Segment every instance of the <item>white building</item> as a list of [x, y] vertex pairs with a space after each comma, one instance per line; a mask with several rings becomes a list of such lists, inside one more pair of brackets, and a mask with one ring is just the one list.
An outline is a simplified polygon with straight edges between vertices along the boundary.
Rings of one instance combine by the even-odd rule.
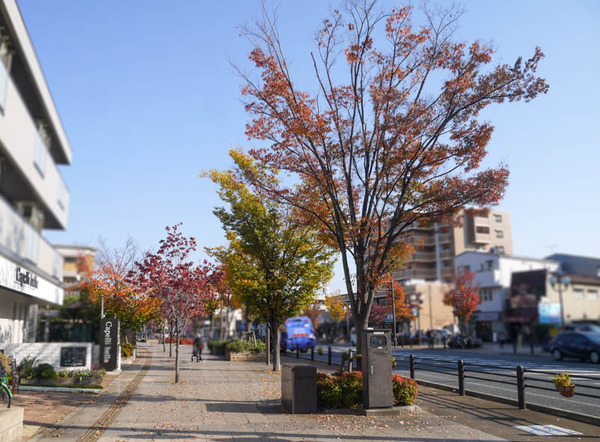
[[34, 342], [37, 303], [62, 304], [63, 296], [62, 280], [63, 258], [41, 234], [44, 229], [66, 229], [69, 204], [69, 193], [57, 165], [68, 165], [71, 160], [71, 149], [15, 0], [0, 0], [0, 343]]
[[474, 316], [476, 331], [479, 336], [486, 338], [491, 338], [493, 334], [505, 332], [502, 315], [505, 308], [505, 301], [510, 294], [512, 273], [546, 269], [550, 272], [556, 272], [561, 264], [557, 261], [522, 257], [470, 251], [466, 251], [455, 257], [455, 265], [457, 274], [471, 270], [474, 274], [473, 284], [480, 287], [479, 293], [480, 299], [479, 309]]

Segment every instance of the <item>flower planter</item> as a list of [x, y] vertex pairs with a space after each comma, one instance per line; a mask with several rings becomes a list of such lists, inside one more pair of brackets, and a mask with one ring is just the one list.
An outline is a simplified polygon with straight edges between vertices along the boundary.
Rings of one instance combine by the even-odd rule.
[[564, 386], [557, 387], [561, 395], [565, 397], [571, 397], [574, 395], [574, 391], [575, 385], [568, 385], [566, 386], [562, 385]]
[[79, 385], [83, 386], [92, 385], [97, 385], [102, 384], [102, 378], [87, 378], [82, 380], [71, 378], [63, 378], [59, 377], [54, 379], [37, 378], [25, 379], [21, 379], [21, 385], [35, 385], [52, 386], [75, 385]]

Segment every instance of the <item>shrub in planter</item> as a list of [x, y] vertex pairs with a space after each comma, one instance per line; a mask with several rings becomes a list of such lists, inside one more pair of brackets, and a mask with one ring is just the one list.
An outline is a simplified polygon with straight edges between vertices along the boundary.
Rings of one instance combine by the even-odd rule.
[[22, 359], [17, 368], [20, 377], [26, 379], [32, 378], [34, 375], [34, 370], [37, 363], [37, 358], [28, 356]]
[[57, 379], [58, 375], [54, 368], [51, 364], [43, 363], [36, 366], [34, 370], [34, 377], [45, 379]]
[[121, 356], [122, 358], [126, 358], [132, 356], [134, 352], [135, 347], [136, 346], [130, 343], [122, 343], [121, 346]]
[[341, 386], [333, 376], [324, 372], [317, 372], [317, 394], [318, 406], [324, 408], [342, 408], [342, 390]]
[[363, 403], [363, 377], [362, 372], [348, 372], [344, 373], [339, 376], [336, 376], [342, 391], [342, 408], [354, 408]]
[[407, 378], [397, 375], [392, 376], [393, 391], [394, 397], [393, 402], [394, 406], [403, 406], [412, 405], [418, 394], [417, 387], [417, 383], [413, 379]]
[[[363, 394], [363, 379], [362, 372], [349, 372], [341, 374], [337, 373], [333, 375], [323, 372], [317, 372], [317, 393], [318, 405], [323, 408], [355, 408], [362, 404]], [[415, 381], [409, 378], [404, 378], [398, 375], [392, 375], [393, 397], [393, 406], [400, 406], [412, 405], [417, 395], [417, 385]]]
[[231, 353], [236, 353], [245, 350], [245, 347], [244, 342], [238, 339], [234, 339], [234, 340], [227, 342], [225, 345], [226, 350], [230, 352]]

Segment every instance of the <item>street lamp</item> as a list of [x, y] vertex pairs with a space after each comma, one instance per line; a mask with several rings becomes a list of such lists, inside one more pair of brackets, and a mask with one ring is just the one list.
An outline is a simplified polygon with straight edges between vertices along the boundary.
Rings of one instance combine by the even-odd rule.
[[553, 289], [558, 290], [561, 316], [561, 327], [565, 326], [564, 308], [563, 297], [563, 290], [567, 289], [571, 282], [571, 278], [567, 275], [563, 274], [560, 270], [550, 276], [549, 282]]
[[424, 303], [425, 297], [423, 293], [414, 293], [409, 296], [409, 300], [412, 308], [417, 310], [417, 328], [418, 340], [418, 344], [421, 345], [420, 319], [420, 306]]

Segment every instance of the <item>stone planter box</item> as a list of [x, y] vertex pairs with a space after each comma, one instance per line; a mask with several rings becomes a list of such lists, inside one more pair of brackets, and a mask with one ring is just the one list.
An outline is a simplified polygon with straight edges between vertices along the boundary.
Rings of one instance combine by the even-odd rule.
[[86, 386], [89, 385], [101, 385], [104, 378], [90, 378], [84, 379], [80, 381], [78, 379], [70, 378], [63, 378], [59, 377], [54, 379], [35, 378], [27, 379], [21, 379], [21, 385], [28, 385], [51, 386], [76, 385]]
[[233, 353], [227, 352], [226, 356], [228, 360], [238, 362], [265, 362], [265, 356], [264, 352], [258, 353], [244, 351], [242, 352], [237, 352]]
[[127, 357], [122, 357], [121, 362], [122, 365], [131, 365], [137, 357], [137, 348], [135, 348], [133, 349], [133, 353], [131, 356]]

